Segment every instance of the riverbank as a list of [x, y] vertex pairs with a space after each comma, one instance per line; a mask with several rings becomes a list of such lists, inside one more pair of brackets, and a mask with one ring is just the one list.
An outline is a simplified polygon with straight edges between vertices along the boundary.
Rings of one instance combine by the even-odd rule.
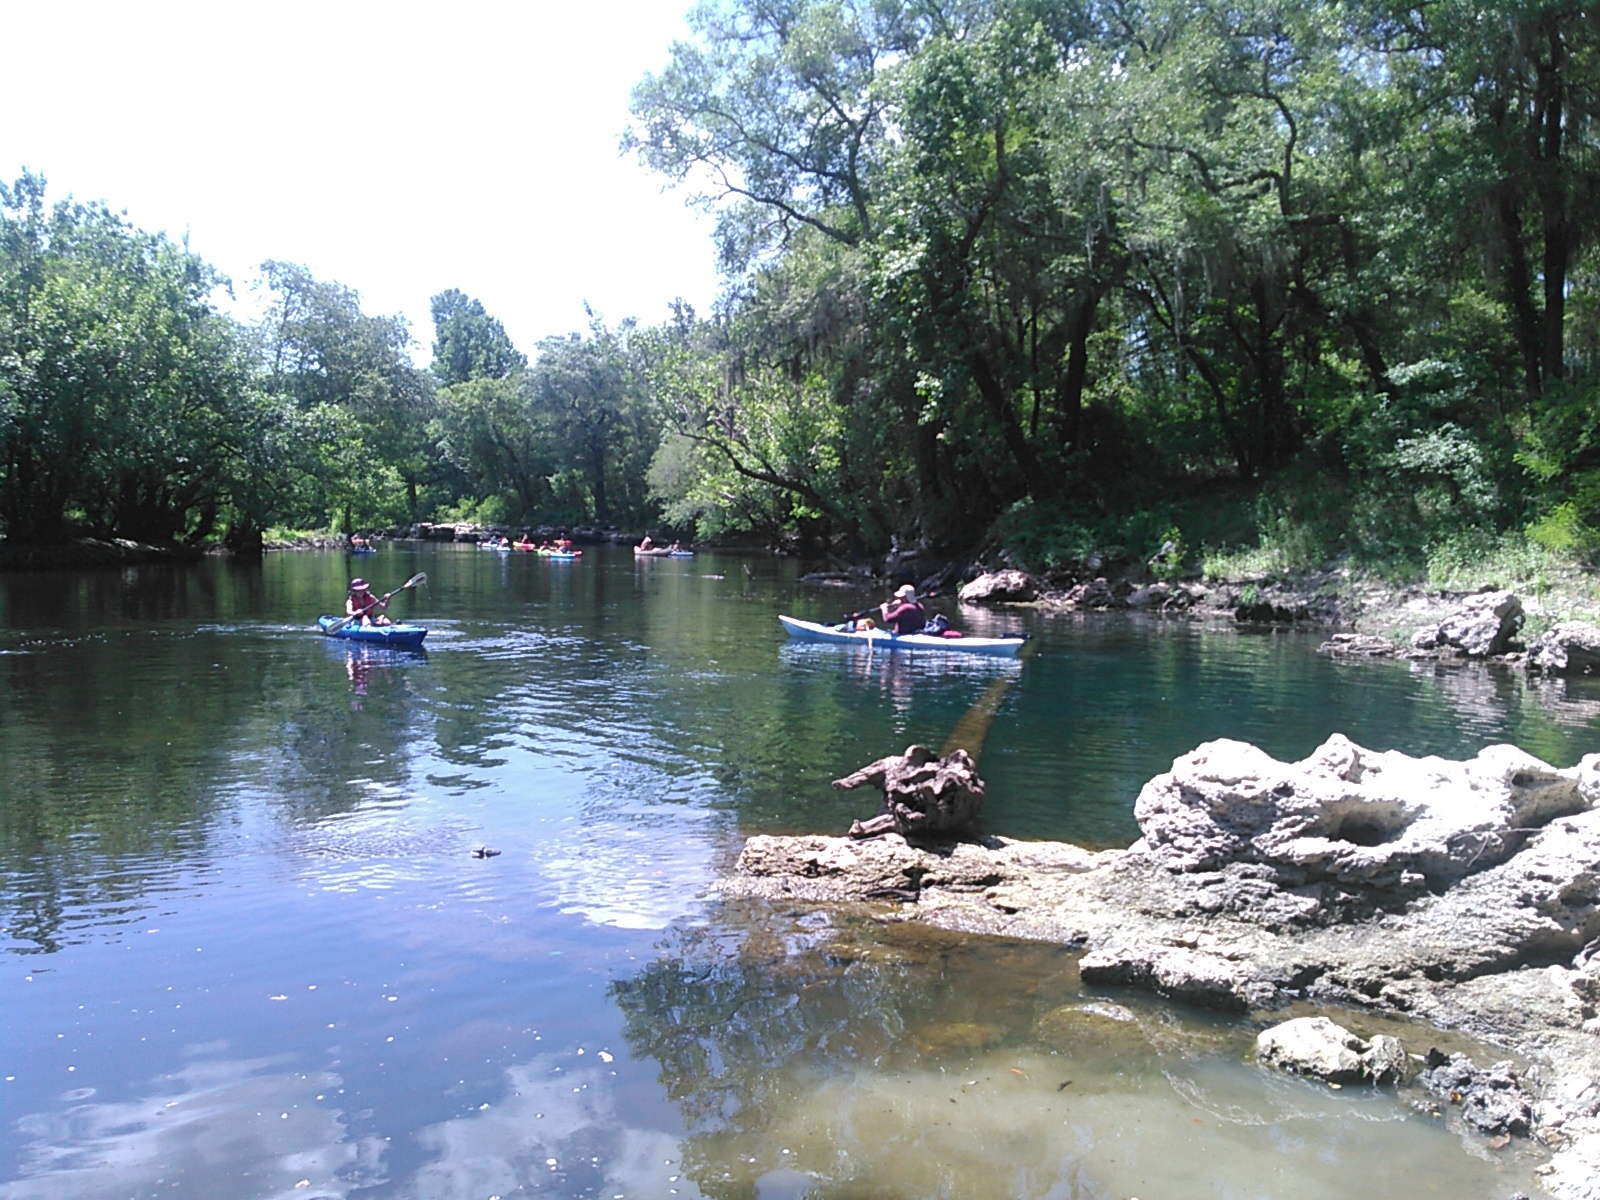
[[127, 539], [72, 538], [45, 545], [19, 545], [0, 539], [0, 570], [27, 570], [45, 568], [73, 568], [134, 565], [142, 563], [199, 561], [206, 552], [200, 547], [141, 543]]
[[[1464, 763], [1368, 751], [1337, 735], [1301, 763], [1281, 763], [1243, 742], [1203, 744], [1144, 786], [1134, 810], [1142, 836], [1127, 850], [1088, 851], [1066, 843], [990, 839], [917, 846], [895, 834], [864, 840], [824, 836], [751, 838], [720, 892], [730, 896], [867, 907], [880, 920], [919, 922], [968, 933], [1037, 940], [1078, 948], [1084, 983], [1149, 992], [1174, 1002], [1235, 1013], [1268, 1024], [1290, 1006], [1354, 1008], [1468, 1033], [1532, 1064], [1514, 1082], [1529, 1093], [1530, 1123], [1484, 1141], [1503, 1149], [1512, 1133], [1529, 1134], [1553, 1152], [1541, 1173], [1553, 1194], [1571, 1200], [1600, 1197], [1600, 769], [1600, 754], [1560, 771], [1511, 746], [1493, 746]], [[1412, 1037], [1403, 1048], [1416, 1065], [1435, 1047]]]

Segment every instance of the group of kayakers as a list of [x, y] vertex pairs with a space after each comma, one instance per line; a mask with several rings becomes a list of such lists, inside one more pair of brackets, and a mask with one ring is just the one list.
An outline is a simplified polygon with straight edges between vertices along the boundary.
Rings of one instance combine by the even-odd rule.
[[552, 539], [543, 539], [537, 542], [533, 540], [531, 532], [525, 531], [520, 540], [515, 540], [503, 535], [492, 535], [480, 544], [484, 547], [494, 549], [509, 549], [568, 554], [575, 553], [574, 544], [570, 537], [563, 533]]
[[647, 554], [657, 554], [684, 553], [683, 548], [679, 542], [675, 540], [668, 546], [663, 546], [654, 542], [647, 533], [634, 548], [636, 553]]

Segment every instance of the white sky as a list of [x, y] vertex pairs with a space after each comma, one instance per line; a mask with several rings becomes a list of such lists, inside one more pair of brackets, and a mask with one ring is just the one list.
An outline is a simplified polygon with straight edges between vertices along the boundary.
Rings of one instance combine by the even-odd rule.
[[104, 200], [141, 228], [189, 238], [192, 249], [231, 276], [242, 301], [263, 259], [294, 261], [360, 292], [365, 312], [407, 316], [423, 363], [431, 356], [430, 296], [452, 286], [480, 299], [526, 353], [540, 337], [585, 328], [585, 299], [612, 325], [628, 316], [659, 323], [676, 295], [706, 313], [717, 290], [710, 219], [686, 208], [683, 194], [617, 151], [631, 87], [645, 72], [662, 69], [692, 0], [459, 0], [446, 4], [325, 0], [321, 3], [139, 0], [117, 4], [0, 0], [5, 51], [0, 121], [0, 176], [11, 183], [25, 166], [49, 179], [50, 199]]

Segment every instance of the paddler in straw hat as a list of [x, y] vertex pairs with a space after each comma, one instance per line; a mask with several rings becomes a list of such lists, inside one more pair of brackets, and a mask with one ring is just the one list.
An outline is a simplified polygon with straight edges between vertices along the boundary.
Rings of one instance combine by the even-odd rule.
[[387, 598], [376, 598], [371, 594], [369, 586], [363, 578], [356, 578], [351, 580], [349, 593], [347, 597], [345, 612], [346, 618], [360, 615], [362, 626], [389, 625], [393, 623], [387, 616], [374, 611], [387, 606]]

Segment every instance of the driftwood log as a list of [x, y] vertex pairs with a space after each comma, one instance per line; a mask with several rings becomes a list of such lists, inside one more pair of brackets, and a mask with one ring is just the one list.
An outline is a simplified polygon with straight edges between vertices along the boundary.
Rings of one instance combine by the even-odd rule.
[[854, 821], [848, 834], [854, 838], [868, 838], [895, 831], [906, 837], [947, 836], [967, 830], [976, 820], [984, 799], [984, 786], [967, 751], [958, 749], [943, 759], [926, 747], [914, 743], [902, 754], [883, 758], [831, 784], [835, 789], [848, 790], [870, 783], [883, 791], [883, 805], [880, 814], [866, 821]]

